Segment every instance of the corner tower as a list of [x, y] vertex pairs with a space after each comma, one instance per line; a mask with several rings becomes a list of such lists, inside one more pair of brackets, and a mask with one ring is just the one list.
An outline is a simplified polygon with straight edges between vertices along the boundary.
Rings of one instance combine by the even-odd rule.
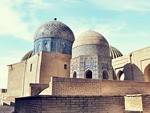
[[39, 53], [43, 54], [41, 56], [40, 77], [40, 83], [48, 83], [50, 78], [50, 76], [56, 76], [65, 77], [69, 77], [70, 73], [70, 61], [72, 53], [72, 46], [75, 39], [72, 31], [68, 26], [61, 22], [56, 20], [48, 22], [41, 26], [40, 26], [36, 32], [34, 39], [34, 49], [33, 54], [37, 54]]
[[97, 32], [89, 30], [81, 34], [77, 40], [76, 40], [74, 44], [72, 57], [71, 62], [71, 77], [84, 78], [102, 79], [108, 79], [112, 80], [112, 67], [111, 62], [112, 64], [112, 59], [110, 55], [110, 52], [109, 45], [106, 39], [102, 35]]

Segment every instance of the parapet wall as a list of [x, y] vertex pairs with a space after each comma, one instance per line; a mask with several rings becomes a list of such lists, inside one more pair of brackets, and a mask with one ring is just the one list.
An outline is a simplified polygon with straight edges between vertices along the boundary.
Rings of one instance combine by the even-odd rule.
[[118, 95], [123, 96], [129, 94], [141, 94], [145, 95], [150, 94], [150, 82], [144, 82], [126, 81], [120, 81], [102, 80], [84, 79], [66, 78], [53, 77], [50, 84], [52, 85], [52, 95], [66, 95], [75, 96], [79, 95], [86, 96], [120, 96]]

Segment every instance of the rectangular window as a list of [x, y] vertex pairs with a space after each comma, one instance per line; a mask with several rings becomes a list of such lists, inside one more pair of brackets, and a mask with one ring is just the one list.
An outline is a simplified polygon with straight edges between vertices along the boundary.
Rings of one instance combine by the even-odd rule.
[[7, 89], [1, 89], [1, 93], [6, 93], [7, 91]]

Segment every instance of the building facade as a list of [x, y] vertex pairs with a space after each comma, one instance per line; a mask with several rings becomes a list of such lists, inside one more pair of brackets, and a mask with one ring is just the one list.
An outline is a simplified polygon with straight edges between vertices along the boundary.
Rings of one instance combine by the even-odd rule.
[[[4, 102], [15, 102], [15, 98], [21, 97], [25, 97], [17, 99], [15, 113], [29, 113], [29, 112], [35, 113], [40, 112], [51, 113], [49, 109], [51, 107], [52, 112], [58, 113], [62, 112], [69, 113], [79, 113], [73, 110], [72, 106], [70, 111], [65, 111], [66, 106], [62, 106], [62, 109], [56, 109], [56, 111], [52, 110], [52, 106], [49, 102], [51, 101], [43, 101], [45, 98], [43, 95], [49, 95], [48, 100], [53, 98], [55, 105], [60, 98], [59, 97], [63, 98], [60, 102], [65, 101], [68, 97], [70, 100], [70, 104], [66, 103], [66, 105], [69, 105], [75, 101], [76, 96], [82, 99], [78, 99], [80, 103], [76, 104], [80, 106], [86, 107], [89, 111], [83, 110], [84, 113], [92, 112], [95, 113], [110, 113], [112, 110], [112, 113], [132, 113], [130, 112], [126, 112], [125, 107], [129, 105], [124, 103], [126, 95], [141, 95], [139, 100], [143, 97], [144, 101], [139, 101], [139, 105], [146, 105], [147, 94], [149, 99], [150, 91], [149, 89], [150, 85], [150, 47], [144, 48], [133, 52], [127, 55], [123, 55], [119, 50], [109, 44], [105, 37], [99, 33], [95, 31], [90, 30], [82, 33], [76, 40], [72, 31], [68, 26], [61, 22], [56, 20], [45, 23], [39, 27], [35, 34], [34, 41], [34, 45], [33, 49], [24, 55], [21, 61], [15, 64], [9, 65], [8, 76], [8, 82], [7, 97]], [[24, 102], [28, 101], [30, 103], [34, 102], [32, 97], [26, 98], [27, 96], [32, 96], [38, 101], [34, 101], [38, 105], [40, 105], [42, 101], [46, 104], [51, 106], [47, 107], [37, 107], [41, 110], [32, 111], [32, 106], [34, 109], [34, 105], [29, 106]], [[97, 108], [96, 106], [97, 111], [91, 111], [90, 110], [94, 110], [90, 104], [89, 99], [94, 99], [97, 97], [97, 101], [91, 100], [91, 104], [96, 101]], [[112, 107], [114, 102], [118, 109], [110, 108], [104, 105], [108, 102]], [[147, 113], [148, 110], [143, 112], [143, 109], [138, 110], [138, 113]], [[83, 103], [80, 101], [86, 101], [87, 105]], [[136, 112], [133, 107], [128, 111], [132, 110]], [[30, 108], [30, 112], [29, 110], [25, 110], [25, 108]], [[110, 97], [111, 99], [110, 104], [108, 101]], [[147, 109], [147, 106], [143, 106], [144, 109]], [[97, 104], [103, 100], [103, 103]], [[19, 103], [24, 103], [23, 106]], [[105, 109], [101, 106], [105, 106], [106, 110]], [[41, 97], [34, 97], [41, 95]], [[20, 109], [23, 108], [24, 112]], [[44, 109], [47, 111], [42, 111]]]
[[15, 64], [9, 65], [8, 84], [8, 96], [15, 97], [25, 96], [29, 96], [31, 92], [30, 91], [30, 83], [48, 84], [51, 76], [68, 77], [70, 77], [70, 63], [72, 52], [72, 46], [75, 39], [72, 30], [66, 25], [61, 22], [55, 20], [46, 23], [39, 27], [35, 34], [34, 41], [34, 46], [33, 50], [29, 51], [22, 59], [21, 62]]
[[102, 35], [97, 32], [89, 30], [81, 34], [77, 39], [74, 44], [72, 56], [71, 63], [71, 73], [70, 75], [71, 77], [84, 78], [102, 79], [113, 80], [112, 74], [113, 70], [112, 65], [112, 59], [110, 55], [109, 43], [107, 41]]
[[116, 73], [116, 76], [118, 80], [125, 80], [142, 81], [149, 82], [150, 80], [150, 51], [150, 47], [146, 47], [148, 48], [144, 48], [133, 52], [127, 55], [122, 56], [112, 60], [112, 62], [114, 69]]

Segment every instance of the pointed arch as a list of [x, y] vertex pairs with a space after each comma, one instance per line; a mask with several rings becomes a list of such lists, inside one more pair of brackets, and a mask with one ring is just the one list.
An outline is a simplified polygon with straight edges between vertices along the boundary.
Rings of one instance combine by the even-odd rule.
[[87, 70], [85, 73], [85, 78], [92, 79], [92, 71], [91, 70]]
[[125, 80], [125, 76], [123, 71], [121, 70], [119, 70], [117, 74], [118, 79], [121, 80]]
[[150, 64], [148, 64], [144, 70], [144, 77], [145, 81], [149, 82], [150, 80]]
[[73, 73], [73, 78], [77, 78], [77, 72], [75, 70]]
[[104, 80], [108, 80], [109, 78], [108, 73], [105, 69], [102, 74], [102, 76]]

